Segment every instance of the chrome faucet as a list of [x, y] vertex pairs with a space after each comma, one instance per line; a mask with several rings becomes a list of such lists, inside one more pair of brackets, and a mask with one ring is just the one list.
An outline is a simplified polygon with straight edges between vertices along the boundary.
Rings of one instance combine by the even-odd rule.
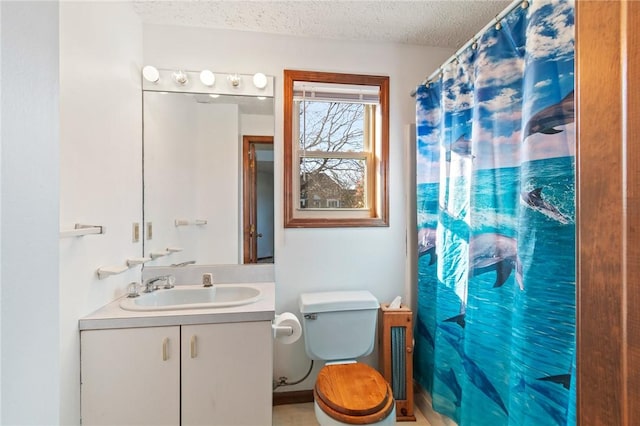
[[144, 293], [149, 293], [159, 289], [160, 285], [156, 283], [161, 280], [166, 284], [161, 288], [169, 289], [174, 287], [175, 279], [174, 275], [165, 275], [163, 276], [159, 276], [151, 278], [145, 281], [144, 288]]
[[164, 280], [164, 276], [159, 276], [161, 277], [154, 277], [149, 279], [145, 281], [144, 286], [144, 292], [147, 293], [153, 292], [159, 288], [159, 284], [155, 284], [159, 281], [160, 281]]

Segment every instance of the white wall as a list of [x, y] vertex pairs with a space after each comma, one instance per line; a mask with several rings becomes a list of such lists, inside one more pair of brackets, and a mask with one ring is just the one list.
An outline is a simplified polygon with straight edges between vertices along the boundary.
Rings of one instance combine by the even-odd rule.
[[[144, 26], [144, 62], [162, 68], [177, 68], [193, 70], [208, 68], [221, 72], [254, 73], [259, 71], [276, 77], [274, 150], [275, 154], [275, 222], [276, 290], [277, 312], [297, 311], [297, 297], [301, 292], [342, 289], [369, 289], [381, 301], [389, 301], [398, 294], [403, 294], [408, 277], [406, 271], [407, 194], [405, 169], [408, 156], [403, 131], [405, 124], [414, 122], [415, 102], [409, 95], [410, 91], [451, 54], [452, 50], [403, 45], [337, 41], [207, 29], [163, 26]], [[293, 69], [390, 75], [390, 226], [386, 228], [309, 229], [283, 229], [283, 205], [282, 86], [284, 69]], [[303, 376], [309, 365], [301, 341], [289, 346], [275, 344], [274, 376], [288, 376], [292, 380]], [[315, 377], [313, 375], [302, 384], [280, 390], [309, 389]]]
[[1, 1], [0, 5], [1, 15], [1, 144], [1, 243], [1, 304], [0, 309], [2, 346], [1, 361], [1, 424], [58, 424], [61, 376], [59, 371], [58, 220], [58, 173], [59, 169], [58, 102], [58, 2], [21, 2]]
[[[80, 409], [79, 339], [78, 319], [124, 293], [127, 283], [140, 280], [140, 266], [121, 274], [99, 280], [95, 272], [99, 266], [124, 265], [127, 257], [141, 257], [142, 243], [132, 243], [132, 223], [142, 221], [141, 129], [142, 111], [139, 69], [142, 55], [142, 25], [129, 4], [117, 2], [60, 2], [60, 219], [55, 228], [71, 228], [76, 222], [106, 226], [106, 234], [60, 239], [60, 363], [59, 370], [62, 377], [60, 396], [60, 424], [78, 424]], [[38, 404], [58, 399], [49, 397], [36, 398], [32, 395], [33, 401]], [[35, 25], [24, 23], [22, 31], [28, 34]], [[36, 97], [28, 96], [31, 105]]]

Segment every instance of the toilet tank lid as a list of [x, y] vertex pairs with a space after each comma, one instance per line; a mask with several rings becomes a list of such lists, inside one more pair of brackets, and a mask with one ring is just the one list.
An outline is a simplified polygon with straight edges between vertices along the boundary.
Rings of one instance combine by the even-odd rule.
[[327, 312], [357, 310], [374, 309], [379, 309], [378, 300], [369, 291], [364, 290], [360, 291], [336, 291], [324, 292], [304, 293], [299, 296], [299, 308], [301, 313], [310, 313]]

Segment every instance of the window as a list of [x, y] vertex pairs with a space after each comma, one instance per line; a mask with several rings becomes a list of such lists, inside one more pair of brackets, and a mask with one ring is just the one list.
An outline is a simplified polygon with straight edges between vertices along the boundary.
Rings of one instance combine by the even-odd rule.
[[284, 70], [285, 89], [284, 112], [285, 194], [285, 227], [333, 227], [388, 226], [387, 176], [388, 172], [388, 94], [389, 78], [384, 76], [357, 75]]

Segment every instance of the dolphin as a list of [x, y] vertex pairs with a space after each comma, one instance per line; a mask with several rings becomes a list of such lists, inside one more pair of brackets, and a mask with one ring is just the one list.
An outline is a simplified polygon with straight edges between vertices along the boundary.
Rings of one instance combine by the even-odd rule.
[[426, 227], [419, 229], [418, 234], [418, 256], [421, 257], [428, 254], [430, 256], [429, 265], [433, 265], [437, 261], [436, 246], [436, 228], [431, 228]]
[[446, 153], [446, 161], [449, 162], [451, 161], [451, 152], [454, 152], [463, 158], [469, 158], [473, 159], [475, 157], [471, 155], [471, 141], [465, 138], [465, 135], [463, 134], [454, 142], [450, 145], [450, 149]]
[[[560, 405], [556, 400], [556, 396], [542, 385], [540, 384], [525, 381], [522, 377], [514, 389], [515, 390], [521, 393], [529, 393], [527, 387], [545, 398], [541, 398], [533, 396], [531, 399], [535, 401], [539, 405], [555, 420], [556, 424], [565, 424], [566, 420], [566, 413], [558, 409], [557, 406]], [[552, 405], [549, 401], [556, 403]]]
[[539, 133], [551, 135], [562, 132], [554, 127], [573, 122], [575, 114], [574, 97], [574, 92], [572, 89], [560, 102], [551, 105], [541, 110], [532, 116], [526, 124], [523, 134], [523, 141], [532, 134]]
[[469, 224], [465, 220], [465, 213], [461, 212], [456, 216], [446, 209], [441, 208], [439, 212], [439, 220], [446, 229], [447, 231], [452, 233], [464, 240], [468, 240], [468, 236], [471, 231]]
[[456, 407], [460, 407], [461, 403], [462, 395], [462, 391], [461, 387], [458, 382], [454, 370], [450, 368], [448, 371], [443, 371], [442, 369], [436, 368], [435, 370], [435, 374], [441, 382], [445, 384], [452, 392], [455, 397], [454, 403]]
[[460, 349], [459, 343], [446, 333], [442, 333], [442, 337], [453, 347], [461, 358], [463, 367], [471, 382], [489, 398], [497, 404], [508, 417], [508, 411], [498, 392], [482, 369]]
[[424, 323], [423, 322], [420, 317], [418, 317], [416, 323], [416, 328], [418, 335], [420, 335], [424, 337], [432, 348], [435, 348], [435, 343], [433, 338], [431, 334]]
[[522, 273], [522, 266], [519, 259], [517, 251], [517, 240], [497, 233], [485, 233], [471, 237], [469, 244], [469, 257], [470, 263], [469, 278], [494, 270], [496, 271], [496, 280], [493, 288], [502, 286], [509, 277], [514, 269], [515, 271], [515, 278], [521, 290], [523, 290]]
[[443, 320], [445, 322], [453, 322], [457, 324], [462, 328], [465, 328], [466, 324], [466, 301], [461, 301], [460, 312], [460, 314], [454, 316]]
[[568, 217], [560, 212], [557, 208], [542, 198], [542, 188], [537, 188], [529, 192], [522, 192], [521, 197], [524, 202], [533, 209], [545, 215], [546, 216], [563, 224], [568, 224], [570, 221]]
[[537, 380], [544, 381], [552, 382], [555, 383], [560, 384], [566, 389], [570, 389], [571, 374], [559, 374], [561, 375], [547, 376], [538, 378]]
[[466, 325], [465, 312], [463, 312], [458, 315], [442, 320], [445, 322], [453, 322], [458, 324], [461, 328], [465, 328]]
[[[529, 380], [521, 377], [516, 387], [517, 392], [526, 392], [530, 389], [535, 391], [546, 398], [552, 401], [557, 402], [558, 396], [559, 394], [555, 387], [546, 383], [540, 383], [539, 380], [541, 379]], [[561, 391], [561, 393], [565, 391]]]

